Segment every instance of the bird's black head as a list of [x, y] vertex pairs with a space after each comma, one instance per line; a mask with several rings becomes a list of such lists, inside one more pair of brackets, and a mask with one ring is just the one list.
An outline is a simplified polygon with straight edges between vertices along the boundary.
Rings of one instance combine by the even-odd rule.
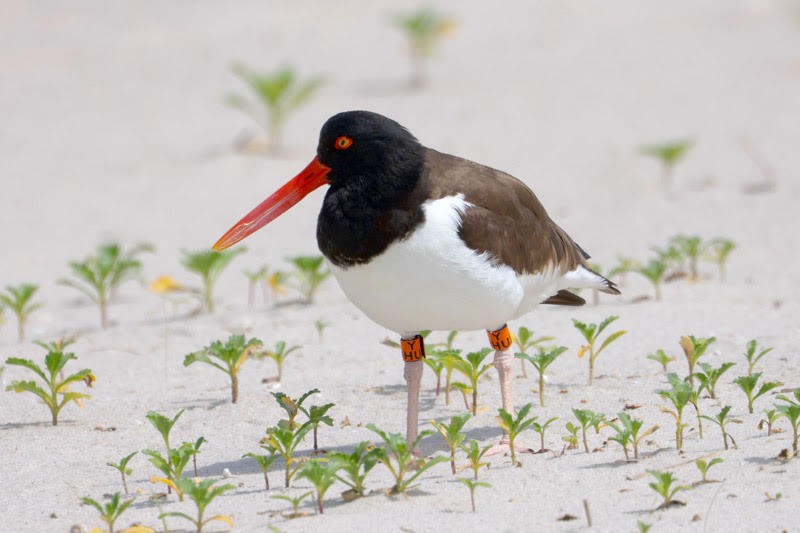
[[360, 181], [371, 180], [391, 181], [398, 185], [405, 181], [418, 178], [423, 165], [424, 149], [413, 135], [405, 128], [396, 122], [379, 114], [367, 111], [347, 111], [332, 116], [322, 127], [317, 153], [318, 158], [321, 163], [331, 168], [328, 179], [334, 189], [352, 180]]

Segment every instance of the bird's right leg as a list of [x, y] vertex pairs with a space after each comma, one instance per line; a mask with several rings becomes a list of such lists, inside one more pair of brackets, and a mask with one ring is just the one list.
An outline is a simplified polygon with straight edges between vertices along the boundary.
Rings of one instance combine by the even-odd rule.
[[407, 442], [410, 447], [417, 438], [418, 434], [419, 404], [420, 386], [423, 373], [423, 358], [425, 357], [424, 342], [420, 335], [416, 335], [411, 338], [401, 338], [401, 347], [403, 359], [405, 363], [404, 373], [404, 377], [407, 383]]

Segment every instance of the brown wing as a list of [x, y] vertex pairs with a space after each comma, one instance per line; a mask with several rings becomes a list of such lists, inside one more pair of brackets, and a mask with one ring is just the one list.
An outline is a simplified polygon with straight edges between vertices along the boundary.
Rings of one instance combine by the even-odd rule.
[[548, 267], [557, 266], [562, 273], [585, 264], [586, 254], [566, 233], [550, 219], [545, 210], [532, 191], [521, 181], [503, 172], [466, 160], [428, 149], [426, 156], [426, 172], [423, 177], [430, 198], [439, 198], [460, 193], [464, 194], [465, 200], [475, 206], [467, 210], [464, 216], [460, 236], [470, 248], [478, 252], [487, 252], [498, 261], [511, 267], [518, 273], [537, 273]]

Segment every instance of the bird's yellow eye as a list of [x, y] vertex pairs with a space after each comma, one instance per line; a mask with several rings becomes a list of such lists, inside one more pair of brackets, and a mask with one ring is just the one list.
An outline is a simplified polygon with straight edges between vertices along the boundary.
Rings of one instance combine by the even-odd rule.
[[335, 140], [334, 147], [338, 150], [344, 150], [349, 148], [353, 144], [353, 140], [346, 136], [340, 136]]

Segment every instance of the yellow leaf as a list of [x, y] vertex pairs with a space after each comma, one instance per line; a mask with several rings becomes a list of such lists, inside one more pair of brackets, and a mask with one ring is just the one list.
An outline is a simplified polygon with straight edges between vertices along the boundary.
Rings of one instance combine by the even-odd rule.
[[182, 494], [179, 488], [169, 479], [161, 477], [155, 476], [150, 477], [150, 483], [162, 483], [170, 487], [175, 490], [177, 494]]
[[83, 380], [87, 386], [91, 388], [96, 380], [96, 378], [94, 374], [87, 374], [83, 379]]
[[687, 336], [682, 336], [679, 343], [683, 350], [687, 358], [691, 359], [694, 355], [694, 345], [691, 339]]
[[589, 345], [584, 345], [579, 348], [577, 354], [578, 357], [581, 358], [585, 355], [586, 351], [589, 349]]
[[150, 283], [149, 288], [152, 292], [159, 294], [163, 294], [180, 290], [182, 289], [181, 285], [173, 278], [169, 276], [160, 276]]
[[132, 526], [122, 531], [122, 533], [155, 533], [155, 529], [143, 526]]
[[226, 523], [228, 526], [233, 527], [234, 525], [232, 518], [226, 515], [216, 515], [211, 517], [204, 521], [204, 523], [206, 523], [212, 521], [218, 521]]

